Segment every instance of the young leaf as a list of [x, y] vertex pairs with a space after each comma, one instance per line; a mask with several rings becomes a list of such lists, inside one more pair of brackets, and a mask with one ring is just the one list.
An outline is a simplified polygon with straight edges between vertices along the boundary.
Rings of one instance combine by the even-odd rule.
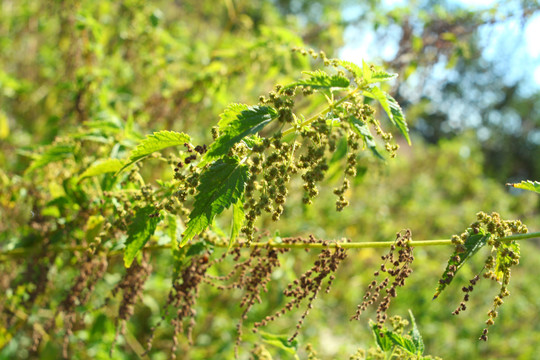
[[169, 147], [182, 145], [191, 141], [190, 137], [186, 134], [177, 132], [163, 130], [165, 131], [156, 132], [148, 136], [139, 143], [132, 151], [130, 155], [129, 160], [117, 173], [117, 174], [132, 164], [157, 151], [159, 151]]
[[[487, 244], [488, 239], [491, 237], [491, 234], [486, 232], [483, 228], [479, 228], [477, 233], [475, 234], [472, 229], [468, 229], [469, 235], [464, 243], [464, 251], [462, 252], [454, 251], [449, 260], [446, 268], [441, 278], [442, 282], [440, 281], [433, 299], [437, 298], [440, 294], [450, 283], [453, 279], [455, 275], [466, 261]], [[454, 271], [449, 270], [451, 266], [456, 268]], [[453, 275], [449, 274], [453, 272]]]
[[297, 353], [298, 343], [296, 339], [291, 342], [288, 341], [289, 335], [280, 335], [272, 334], [262, 331], [260, 331], [263, 341], [287, 352], [287, 353], [295, 355]]
[[506, 186], [511, 186], [517, 188], [526, 190], [538, 193], [540, 194], [540, 182], [536, 181], [526, 180], [528, 181], [523, 181], [520, 183], [507, 183]]
[[122, 168], [122, 161], [118, 159], [104, 159], [94, 163], [89, 167], [79, 176], [78, 181], [79, 182], [86, 178], [112, 172], [116, 172]]
[[139, 209], [136, 213], [134, 218], [127, 231], [128, 237], [126, 241], [126, 246], [124, 252], [124, 264], [126, 268], [129, 268], [135, 258], [148, 241], [155, 231], [160, 219], [159, 217], [150, 217], [150, 215], [155, 213], [155, 208], [150, 205]]
[[423, 341], [423, 339], [418, 329], [415, 319], [411, 310], [409, 308], [409, 314], [411, 319], [411, 323], [413, 327], [410, 333], [413, 342], [416, 348], [416, 355], [423, 355], [425, 348]]
[[386, 352], [392, 349], [392, 341], [383, 331], [378, 328], [378, 324], [371, 321], [370, 320], [370, 325], [376, 341], [378, 346], [382, 351]]
[[361, 68], [356, 64], [355, 63], [343, 60], [338, 60], [338, 64], [349, 71], [357, 79], [359, 79], [363, 77], [363, 73]]
[[229, 157], [215, 161], [201, 176], [200, 183], [197, 188], [198, 192], [196, 196], [193, 209], [190, 214], [190, 219], [184, 232], [180, 246], [183, 246], [192, 238], [206, 229], [212, 222], [215, 216], [231, 205], [240, 201], [246, 183], [249, 177], [248, 166], [240, 163], [237, 158]]
[[397, 77], [399, 75], [395, 73], [388, 73], [381, 69], [376, 69], [373, 73], [372, 71], [371, 81], [372, 83], [388, 81], [393, 79]]
[[245, 216], [243, 205], [243, 203], [240, 198], [233, 206], [233, 213], [231, 231], [229, 242], [229, 250], [233, 246], [244, 222]]
[[325, 72], [320, 70], [318, 70], [311, 72], [303, 72], [304, 74], [309, 76], [309, 78], [300, 80], [286, 86], [284, 89], [297, 86], [309, 86], [314, 89], [327, 89], [335, 87], [344, 88], [348, 87], [350, 83], [346, 77], [337, 74], [331, 76]]
[[231, 104], [222, 115], [219, 123], [220, 135], [215, 142], [211, 144], [201, 163], [202, 166], [215, 159], [225, 156], [233, 146], [247, 136], [257, 133], [276, 117], [278, 114], [274, 108], [266, 106], [250, 106], [239, 104]]
[[415, 345], [412, 340], [409, 339], [401, 335], [391, 331], [386, 331], [385, 336], [386, 337], [390, 338], [391, 341], [396, 345], [411, 354], [416, 355], [417, 350]]
[[49, 147], [33, 161], [27, 169], [25, 173], [29, 173], [37, 169], [45, 166], [50, 163], [60, 161], [72, 156], [75, 149], [75, 145], [62, 145], [58, 144]]
[[367, 124], [362, 122], [357, 118], [353, 116], [349, 116], [349, 121], [352, 126], [352, 128], [361, 138], [365, 144], [372, 152], [375, 156], [383, 160], [384, 158], [378, 151], [376, 145], [377, 145], [374, 138], [371, 133], [369, 128]]
[[392, 124], [398, 128], [407, 141], [410, 146], [411, 144], [408, 127], [403, 113], [401, 108], [395, 99], [391, 96], [379, 88], [375, 86], [368, 91], [364, 91], [364, 95], [378, 100], [381, 105], [389, 117]]

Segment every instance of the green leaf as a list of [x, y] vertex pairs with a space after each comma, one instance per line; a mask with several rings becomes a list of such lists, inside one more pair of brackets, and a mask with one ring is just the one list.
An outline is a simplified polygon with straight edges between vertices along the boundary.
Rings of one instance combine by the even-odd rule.
[[[486, 245], [488, 240], [492, 235], [481, 228], [478, 229], [478, 233], [475, 234], [471, 228], [468, 229], [469, 235], [464, 243], [464, 251], [459, 253], [456, 249], [449, 259], [447, 266], [441, 278], [444, 281], [438, 285], [433, 299], [437, 298], [441, 293], [453, 279], [455, 275], [466, 261], [476, 253], [484, 246]], [[454, 276], [449, 276], [450, 270], [450, 266], [455, 266]], [[458, 256], [459, 261], [455, 261]]]
[[360, 136], [364, 143], [372, 152], [375, 156], [383, 160], [384, 158], [377, 149], [375, 140], [370, 130], [368, 125], [357, 118], [351, 115], [348, 119], [354, 131]]
[[364, 80], [368, 83], [371, 83], [372, 72], [370, 67], [368, 64], [367, 65], [363, 59], [362, 61], [362, 76]]
[[336, 74], [331, 76], [325, 72], [320, 70], [318, 70], [311, 72], [302, 72], [310, 77], [293, 83], [286, 86], [284, 89], [297, 86], [309, 86], [314, 89], [327, 89], [337, 87], [341, 88], [345, 88], [349, 86], [350, 82], [347, 78], [341, 75]]
[[161, 217], [150, 217], [150, 215], [155, 213], [155, 208], [150, 205], [138, 210], [137, 211], [133, 220], [129, 226], [127, 233], [128, 237], [126, 241], [126, 246], [124, 252], [124, 264], [126, 268], [130, 267], [133, 261], [140, 251], [145, 245], [154, 233]]
[[363, 77], [363, 73], [361, 68], [356, 64], [355, 63], [343, 60], [338, 60], [338, 64], [350, 72], [357, 79], [359, 79]]
[[184, 245], [192, 238], [206, 229], [212, 222], [215, 216], [231, 205], [240, 201], [246, 183], [249, 177], [248, 166], [240, 163], [237, 158], [229, 157], [215, 161], [201, 176], [200, 183], [197, 189], [198, 193], [195, 197], [194, 207], [190, 214], [190, 219], [184, 232], [180, 246]]
[[375, 83], [376, 82], [382, 82], [391, 80], [395, 78], [397, 78], [398, 74], [394, 73], [388, 73], [381, 69], [376, 69], [372, 74], [371, 82]]
[[425, 348], [423, 340], [416, 323], [415, 318], [411, 310], [409, 308], [409, 313], [413, 327], [410, 333], [412, 338], [412, 340], [416, 348], [416, 355], [423, 355]]
[[416, 355], [417, 350], [415, 345], [412, 340], [409, 339], [401, 335], [391, 331], [386, 331], [385, 336], [386, 337], [390, 338], [391, 342], [393, 343], [404, 350], [414, 355]]
[[48, 147], [44, 152], [36, 157], [27, 169], [25, 173], [29, 173], [39, 168], [41, 168], [51, 163], [63, 160], [72, 156], [75, 149], [75, 145], [59, 145], [61, 144]]
[[376, 341], [380, 349], [385, 352], [391, 350], [392, 348], [392, 341], [383, 331], [378, 328], [378, 324], [373, 322], [374, 321], [370, 321], [370, 325]]
[[132, 151], [130, 155], [129, 160], [117, 173], [117, 174], [132, 164], [157, 151], [159, 151], [169, 147], [182, 145], [191, 141], [190, 137], [186, 134], [172, 131], [160, 131], [149, 135], [138, 144]]
[[389, 117], [392, 124], [398, 128], [407, 141], [410, 146], [411, 144], [408, 127], [403, 113], [401, 108], [395, 99], [391, 96], [379, 88], [375, 86], [368, 91], [364, 91], [364, 95], [378, 100], [381, 105]]
[[263, 331], [259, 331], [262, 337], [263, 341], [278, 348], [287, 352], [287, 353], [295, 355], [297, 352], [298, 345], [298, 341], [295, 339], [291, 342], [288, 341], [289, 335], [281, 335], [271, 334]]
[[257, 133], [261, 130], [279, 114], [274, 108], [266, 106], [249, 106], [241, 104], [230, 104], [221, 116], [220, 122], [218, 123], [219, 127], [220, 135], [210, 146], [201, 163], [202, 166], [215, 159], [225, 156], [233, 146], [247, 136]]
[[243, 207], [243, 203], [240, 198], [233, 206], [233, 213], [231, 231], [229, 243], [229, 250], [233, 246], [236, 241], [236, 239], [244, 222], [245, 216], [244, 208]]
[[79, 176], [78, 181], [79, 182], [86, 178], [95, 176], [107, 173], [116, 172], [121, 169], [123, 164], [121, 160], [117, 159], [103, 159], [105, 160], [100, 160], [94, 163], [89, 167]]
[[528, 181], [523, 181], [520, 183], [507, 183], [506, 186], [512, 186], [512, 187], [526, 190], [538, 193], [540, 194], [540, 182], [536, 181], [526, 180]]

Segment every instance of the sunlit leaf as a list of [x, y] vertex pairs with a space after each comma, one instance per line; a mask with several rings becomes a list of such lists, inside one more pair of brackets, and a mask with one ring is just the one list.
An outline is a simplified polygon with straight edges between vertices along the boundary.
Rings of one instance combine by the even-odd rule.
[[132, 164], [157, 151], [170, 147], [182, 145], [191, 141], [190, 137], [186, 134], [172, 131], [160, 131], [149, 135], [138, 144], [132, 151], [130, 155], [129, 160], [118, 172], [120, 172]]
[[357, 118], [353, 116], [348, 118], [353, 130], [358, 134], [364, 143], [372, 152], [375, 156], [383, 160], [385, 158], [378, 152], [377, 145], [368, 125]]
[[391, 96], [379, 88], [375, 86], [368, 91], [364, 91], [364, 95], [378, 100], [390, 119], [393, 125], [397, 127], [401, 133], [406, 139], [408, 144], [411, 145], [408, 127], [403, 113], [401, 108], [395, 99]]
[[180, 246], [184, 245], [192, 238], [206, 229], [212, 222], [215, 216], [231, 205], [236, 203], [240, 200], [244, 190], [245, 184], [249, 177], [248, 166], [244, 164], [240, 164], [237, 158], [229, 157], [215, 161], [201, 176], [193, 208], [190, 214], [190, 219], [184, 232]]
[[116, 172], [122, 168], [123, 162], [118, 159], [104, 159], [94, 163], [89, 167], [79, 176], [78, 180], [79, 182], [86, 178], [96, 176], [107, 173]]
[[298, 86], [308, 86], [314, 89], [345, 88], [349, 86], [350, 82], [347, 78], [343, 76], [338, 74], [330, 75], [325, 72], [320, 70], [317, 70], [312, 72], [304, 72], [304, 74], [310, 76], [306, 79], [303, 79], [288, 85], [284, 88], [288, 88]]
[[528, 181], [523, 181], [520, 183], [509, 183], [505, 184], [508, 186], [512, 186], [512, 187], [530, 191], [535, 192], [540, 194], [540, 182], [536, 181], [526, 180]]
[[257, 133], [261, 130], [279, 114], [274, 108], [266, 106], [249, 106], [241, 104], [232, 104], [221, 115], [221, 119], [219, 123], [219, 127], [220, 135], [210, 146], [201, 163], [203, 165], [215, 159], [225, 156], [234, 145], [239, 142], [247, 136]]
[[[485, 229], [479, 228], [476, 234], [472, 229], [468, 229], [469, 235], [464, 243], [464, 251], [459, 253], [456, 249], [452, 255], [451, 255], [446, 268], [441, 278], [442, 282], [440, 282], [436, 290], [436, 292], [433, 298], [437, 298], [440, 294], [454, 278], [456, 274], [465, 262], [481, 249], [482, 247], [486, 245], [488, 240], [492, 235], [484, 230]], [[455, 267], [455, 271], [450, 270], [450, 266]]]

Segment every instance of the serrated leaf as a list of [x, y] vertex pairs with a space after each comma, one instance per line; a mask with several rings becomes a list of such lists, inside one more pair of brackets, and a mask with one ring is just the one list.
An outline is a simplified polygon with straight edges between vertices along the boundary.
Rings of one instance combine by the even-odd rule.
[[540, 194], [540, 182], [536, 181], [526, 180], [528, 181], [523, 181], [520, 183], [507, 183], [506, 186], [512, 186], [512, 187], [530, 191], [535, 192]]
[[124, 251], [124, 264], [126, 268], [129, 268], [135, 258], [148, 241], [155, 231], [160, 219], [159, 217], [150, 217], [150, 215], [155, 213], [155, 209], [152, 205], [138, 209], [127, 231], [128, 237], [126, 241], [126, 245]]
[[409, 308], [409, 314], [411, 319], [411, 323], [413, 327], [411, 331], [411, 334], [412, 340], [416, 348], [416, 355], [423, 355], [425, 348], [423, 340], [416, 323], [415, 318], [411, 310]]
[[290, 354], [297, 354], [298, 342], [296, 339], [290, 342], [288, 341], [289, 335], [281, 335], [271, 334], [263, 331], [259, 331], [263, 340], [263, 341], [280, 349], [285, 351]]
[[157, 151], [170, 147], [182, 145], [185, 143], [190, 143], [191, 139], [187, 134], [171, 131], [165, 131], [155, 132], [144, 139], [132, 150], [128, 161], [117, 173], [117, 174], [132, 164]]
[[352, 126], [353, 130], [359, 135], [364, 143], [372, 152], [375, 156], [383, 160], [384, 158], [377, 149], [375, 140], [370, 130], [368, 125], [357, 118], [353, 116], [349, 116], [349, 121]]
[[304, 74], [309, 76], [309, 78], [300, 80], [286, 86], [284, 89], [297, 86], [309, 86], [314, 89], [326, 89], [338, 87], [339, 88], [345, 88], [350, 85], [350, 81], [345, 77], [341, 75], [336, 74], [331, 76], [325, 72], [320, 70], [318, 70], [311, 72], [303, 72]]
[[411, 145], [408, 127], [403, 113], [401, 108], [395, 99], [391, 96], [379, 88], [375, 86], [368, 91], [364, 91], [364, 95], [371, 97], [379, 101], [379, 102], [387, 114], [392, 124], [398, 128], [401, 133], [406, 139], [408, 144]]
[[240, 198], [233, 206], [233, 213], [231, 231], [229, 242], [229, 249], [234, 245], [239, 234], [245, 218], [245, 214], [243, 206], [243, 202]]
[[211, 144], [202, 161], [201, 166], [215, 159], [225, 156], [234, 145], [239, 142], [247, 136], [255, 134], [261, 130], [279, 114], [274, 108], [266, 106], [249, 106], [241, 104], [231, 104], [221, 115], [221, 119], [219, 123], [220, 136]]
[[362, 62], [362, 76], [364, 80], [368, 83], [371, 83], [371, 76], [372, 74], [370, 66], [368, 64], [367, 65], [363, 59]]
[[240, 163], [237, 158], [229, 157], [215, 161], [201, 176], [193, 208], [190, 214], [190, 219], [184, 232], [180, 246], [183, 246], [192, 238], [206, 229], [212, 222], [215, 216], [231, 205], [238, 202], [243, 194], [245, 185], [249, 177], [248, 166]]
[[410, 353], [411, 354], [416, 355], [416, 351], [417, 351], [416, 347], [413, 342], [413, 341], [401, 335], [391, 331], [386, 331], [385, 336], [386, 337], [390, 338], [391, 342], [395, 344], [397, 346]]
[[363, 73], [361, 68], [356, 64], [352, 62], [343, 60], [338, 60], [338, 64], [352, 73], [355, 78], [359, 79], [363, 77]]
[[75, 145], [53, 145], [48, 147], [44, 152], [36, 157], [27, 169], [26, 172], [27, 173], [31, 172], [39, 168], [41, 168], [51, 163], [63, 160], [72, 156], [75, 149]]
[[123, 164], [121, 160], [117, 159], [106, 159], [104, 160], [100, 160], [94, 163], [89, 167], [79, 176], [78, 181], [79, 182], [86, 178], [96, 176], [107, 173], [116, 172], [121, 169]]
[[[433, 299], [437, 298], [440, 294], [449, 284], [453, 280], [454, 276], [447, 275], [450, 273], [450, 266], [455, 266], [456, 268], [454, 275], [459, 271], [463, 264], [483, 247], [487, 244], [487, 242], [492, 235], [480, 227], [477, 233], [475, 234], [472, 229], [468, 229], [469, 235], [465, 241], [464, 244], [465, 251], [458, 253], [457, 250], [451, 255], [446, 268], [441, 278], [444, 281], [438, 285]], [[455, 261], [456, 255], [459, 256], [459, 261]]]
[[378, 328], [378, 324], [371, 321], [370, 320], [370, 325], [375, 338], [377, 344], [380, 349], [385, 352], [391, 350], [392, 348], [392, 341], [383, 331]]
[[376, 82], [382, 82], [391, 80], [395, 78], [397, 78], [398, 74], [394, 73], [388, 73], [381, 69], [377, 69], [376, 71], [372, 72], [371, 82], [375, 83]]

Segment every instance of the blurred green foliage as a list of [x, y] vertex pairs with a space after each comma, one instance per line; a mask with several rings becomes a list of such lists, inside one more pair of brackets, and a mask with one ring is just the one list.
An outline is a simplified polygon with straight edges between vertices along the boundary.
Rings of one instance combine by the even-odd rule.
[[[340, 47], [347, 22], [342, 17], [350, 3], [333, 0], [314, 3], [306, 1], [109, 1], [61, 1], [3, 0], [0, 11], [0, 250], [13, 251], [13, 256], [0, 254], [0, 290], [5, 296], [0, 302], [0, 359], [58, 359], [62, 353], [62, 334], [46, 334], [38, 352], [30, 351], [33, 333], [39, 333], [46, 321], [64, 322], [55, 312], [79, 274], [84, 252], [62, 253], [51, 259], [42, 256], [48, 246], [82, 246], [78, 241], [108, 226], [103, 219], [118, 215], [125, 204], [100, 205], [104, 194], [85, 190], [89, 188], [110, 189], [114, 181], [110, 173], [99, 180], [78, 178], [97, 159], [122, 157], [145, 134], [160, 130], [184, 131], [201, 143], [208, 143], [219, 113], [231, 102], [255, 103], [276, 84], [290, 82], [310, 66], [309, 61], [290, 52], [292, 47], [312, 47], [334, 55]], [[301, 194], [293, 194], [278, 225], [265, 217], [258, 226], [282, 236], [313, 235], [327, 239], [349, 238], [355, 241], [389, 240], [402, 228], [411, 228], [414, 240], [446, 238], [467, 228], [479, 210], [500, 212], [506, 218], [520, 218], [533, 230], [538, 230], [540, 201], [536, 193], [510, 192], [502, 186], [507, 179], [538, 175], [538, 145], [526, 132], [538, 131], [538, 118], [530, 115], [538, 106], [538, 94], [487, 105], [489, 112], [518, 114], [527, 121], [508, 133], [499, 121], [491, 122], [493, 137], [479, 142], [476, 132], [464, 126], [448, 135], [448, 109], [431, 99], [408, 99], [405, 84], [397, 92], [413, 126], [413, 147], [403, 144], [397, 158], [383, 163], [367, 153], [358, 161], [357, 176], [347, 194], [352, 205], [337, 214], [332, 190], [342, 180], [332, 166], [315, 207], [303, 206]], [[457, 285], [434, 302], [432, 296], [451, 248], [415, 249], [414, 273], [390, 310], [403, 317], [412, 308], [428, 353], [450, 359], [534, 359], [540, 343], [540, 324], [534, 320], [540, 307], [540, 286], [537, 280], [538, 243], [522, 243], [522, 259], [514, 274], [511, 292], [487, 343], [477, 341], [493, 296], [482, 281], [469, 301], [469, 310], [458, 317], [450, 315], [462, 297]], [[475, 32], [488, 14], [425, 4], [423, 12], [414, 6], [388, 12], [376, 3], [365, 1], [361, 18], [381, 34], [395, 24], [403, 29], [401, 47], [396, 58], [386, 64], [403, 75], [398, 82], [430, 71], [443, 55], [464, 74], [480, 74]], [[305, 346], [310, 342], [323, 359], [338, 359], [375, 345], [368, 321], [348, 322], [380, 261], [379, 249], [353, 250], [338, 272], [332, 292], [317, 299], [298, 339], [299, 358], [306, 358]], [[193, 359], [232, 358], [238, 320], [241, 316], [240, 293], [225, 293], [203, 284], [197, 306], [194, 346], [179, 338], [178, 358]], [[115, 340], [118, 297], [101, 311], [97, 310], [125, 272], [120, 256], [110, 259], [104, 281], [97, 282], [88, 303], [74, 309], [83, 319], [69, 335], [71, 359], [107, 359]], [[161, 249], [150, 255], [153, 269], [125, 334], [116, 340], [114, 359], [137, 359], [162, 311], [171, 282], [175, 256]], [[283, 255], [263, 302], [256, 305], [245, 322], [245, 328], [281, 308], [286, 301], [281, 291], [313, 262], [317, 255], [297, 250]], [[157, 329], [151, 359], [168, 359], [173, 329], [167, 323]], [[147, 184], [171, 178], [171, 168], [150, 162], [140, 170]], [[273, 334], [291, 334], [301, 311], [270, 324], [266, 330]], [[245, 331], [240, 357], [247, 358], [252, 345], [264, 343], [264, 336]], [[444, 88], [460, 102], [469, 90], [466, 78]], [[454, 281], [464, 283], [482, 267], [480, 259], [461, 271]], [[265, 345], [274, 358], [291, 358], [287, 349]], [[233, 265], [227, 262], [210, 269], [213, 275], [224, 274]], [[410, 18], [422, 25], [420, 33], [414, 33]], [[305, 104], [305, 113], [312, 113], [318, 104]], [[498, 89], [508, 96], [511, 87]], [[484, 119], [493, 117], [479, 108]], [[119, 247], [125, 238], [112, 243]], [[112, 226], [126, 226], [120, 220]]]

